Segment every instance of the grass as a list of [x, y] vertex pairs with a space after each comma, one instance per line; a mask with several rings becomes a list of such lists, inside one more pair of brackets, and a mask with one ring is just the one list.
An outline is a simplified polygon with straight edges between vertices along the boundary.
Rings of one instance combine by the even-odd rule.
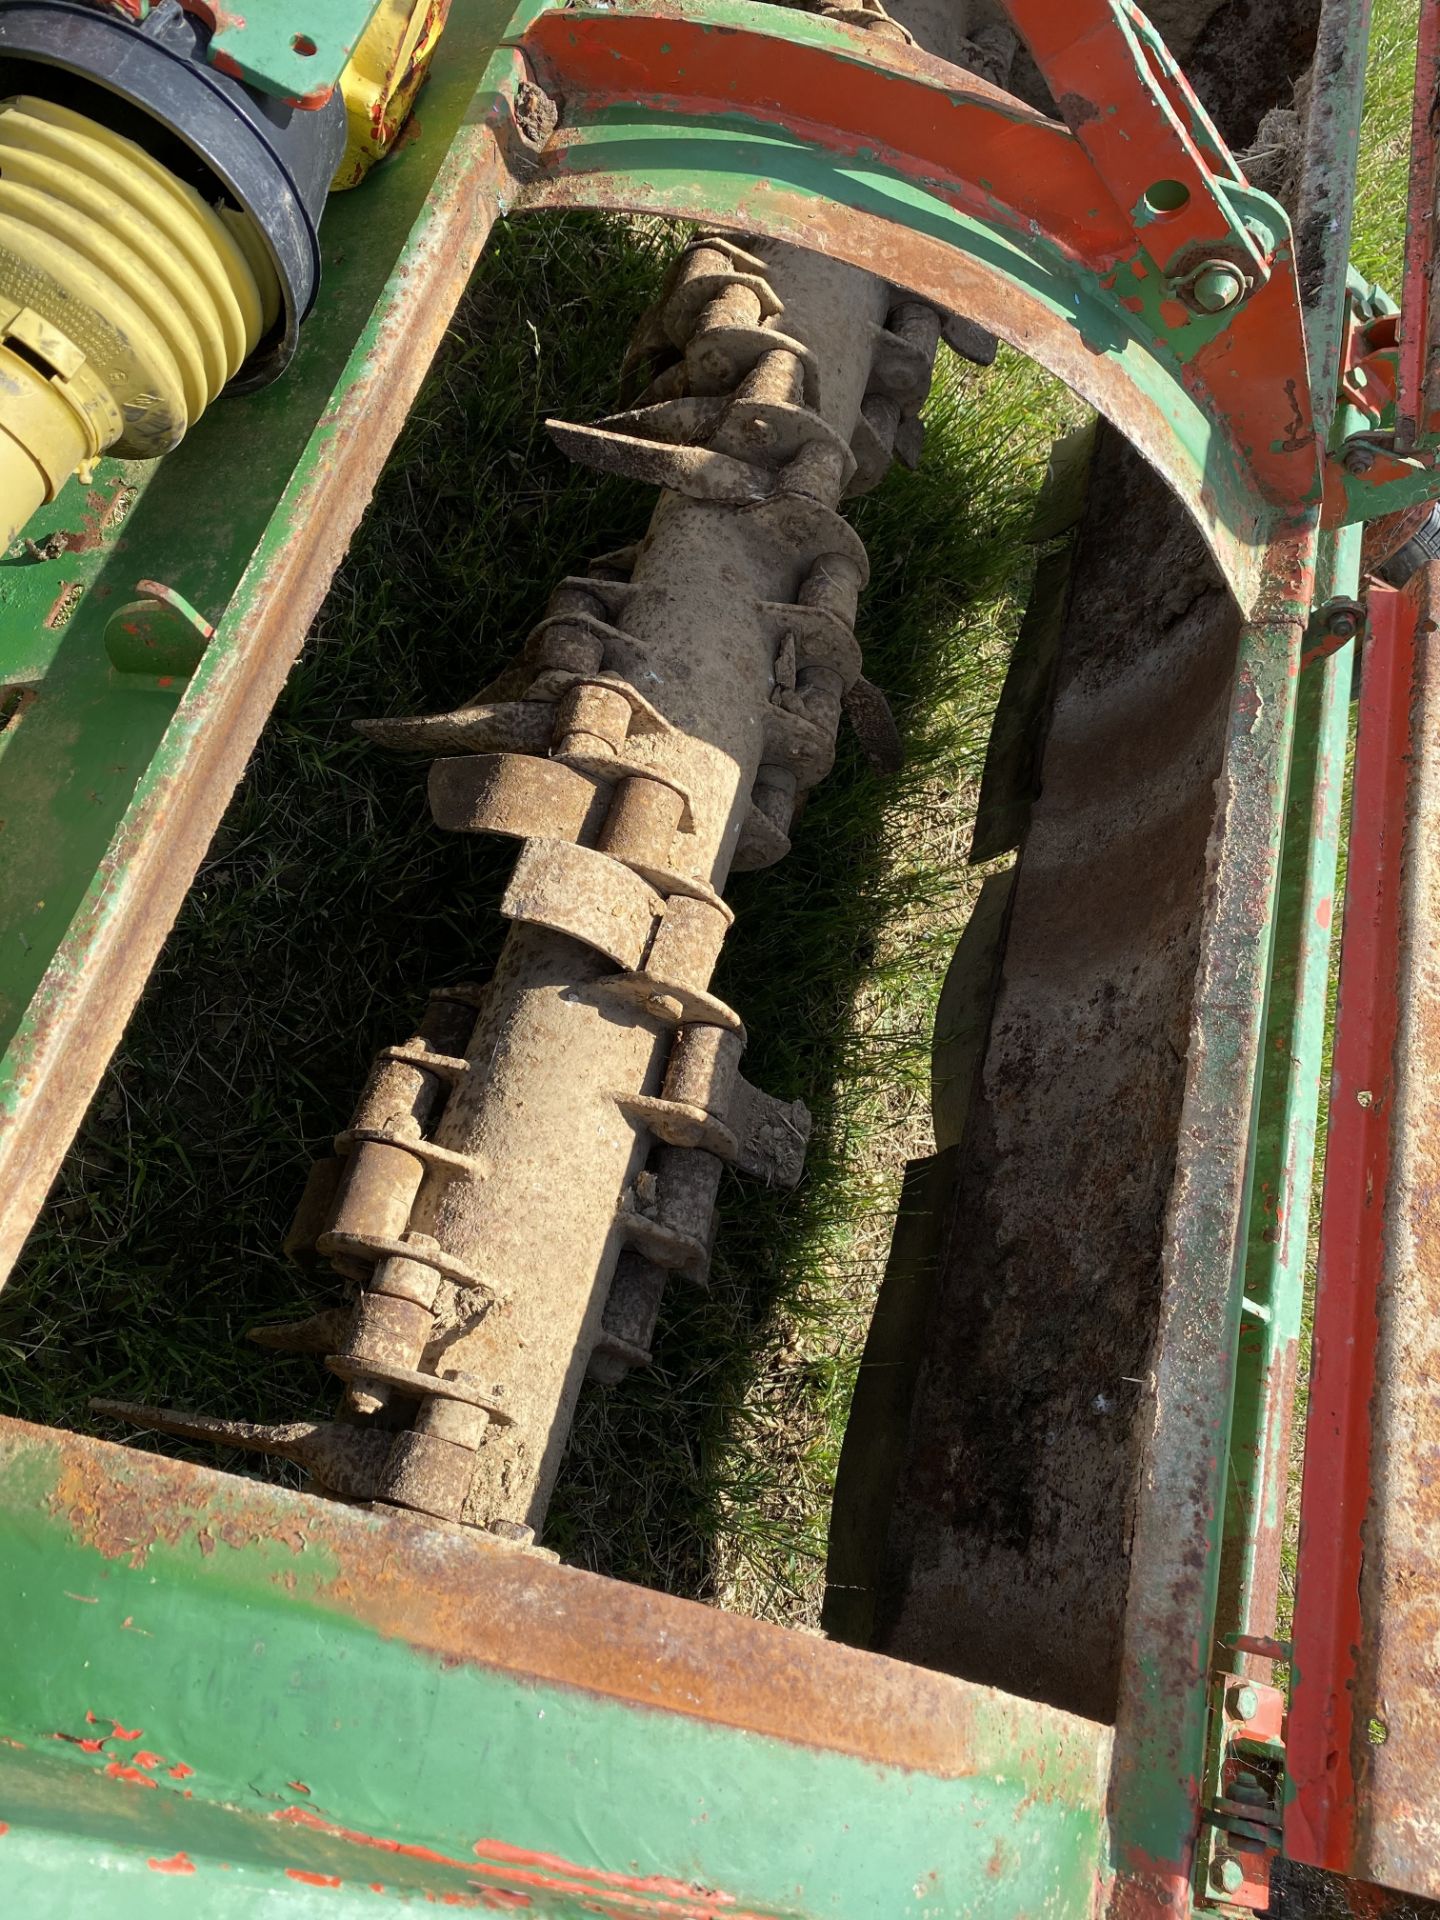
[[[673, 235], [596, 218], [528, 224], [497, 234], [69, 1158], [0, 1310], [0, 1399], [9, 1412], [84, 1429], [88, 1395], [113, 1394], [251, 1417], [297, 1417], [333, 1403], [316, 1362], [265, 1357], [242, 1340], [247, 1324], [320, 1305], [279, 1249], [308, 1165], [345, 1121], [375, 1048], [408, 1035], [428, 986], [487, 970], [504, 929], [494, 909], [512, 850], [434, 831], [417, 768], [362, 746], [350, 729], [355, 716], [436, 710], [469, 695], [511, 657], [556, 578], [643, 530], [653, 495], [570, 468], [542, 433], [545, 414], [591, 419], [610, 401], [629, 326], [656, 287]], [[813, 1105], [817, 1127], [805, 1186], [789, 1197], [728, 1187], [712, 1289], [669, 1292], [653, 1371], [585, 1397], [552, 1515], [553, 1544], [583, 1565], [794, 1622], [816, 1619], [831, 1482], [904, 1158], [928, 1147], [928, 1060], [932, 1003], [977, 883], [964, 858], [990, 718], [1028, 586], [1030, 506], [1054, 433], [1078, 417], [1077, 403], [1014, 355], [988, 374], [949, 365], [929, 407], [930, 446], [918, 475], [896, 474], [856, 512], [875, 565], [861, 627], [870, 675], [891, 693], [910, 749], [904, 774], [881, 782], [845, 741], [835, 775], [812, 798], [787, 861], [734, 887], [740, 917], [719, 984], [749, 1023], [751, 1078]]]
[[1405, 226], [1404, 220], [1419, 0], [1373, 0], [1373, 9], [1362, 136], [1351, 251], [1354, 263], [1365, 276], [1383, 285], [1398, 299]]

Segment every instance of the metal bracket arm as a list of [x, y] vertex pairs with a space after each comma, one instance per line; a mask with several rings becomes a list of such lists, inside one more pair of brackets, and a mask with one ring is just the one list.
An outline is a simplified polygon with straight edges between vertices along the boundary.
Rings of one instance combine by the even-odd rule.
[[[1079, 130], [1041, 116], [984, 82], [901, 44], [793, 11], [732, 0], [670, 0], [642, 10], [591, 7], [538, 9], [512, 40], [560, 114], [555, 131], [519, 159], [520, 188], [510, 210], [596, 206], [693, 218], [801, 242], [870, 268], [945, 308], [960, 308], [1057, 373], [1124, 430], [1188, 503], [1242, 604], [1254, 604], [1260, 552], [1276, 530], [1319, 503], [1321, 466], [1309, 404], [1303, 320], [1287, 222], [1279, 205], [1250, 190], [1142, 16], [1107, 5], [1065, 10], [1084, 29], [1052, 49], [1044, 35], [1054, 9], [1029, 0], [1010, 9], [1037, 49]], [[1095, 96], [1119, 86], [1128, 146], [1083, 113], [1082, 81]], [[1202, 311], [1205, 297], [1230, 303]]]

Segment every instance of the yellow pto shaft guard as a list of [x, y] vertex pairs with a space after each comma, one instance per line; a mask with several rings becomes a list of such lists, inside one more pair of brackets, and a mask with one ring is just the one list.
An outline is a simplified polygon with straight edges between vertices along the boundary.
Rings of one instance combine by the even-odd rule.
[[255, 349], [281, 312], [280, 284], [258, 232], [245, 214], [209, 205], [195, 188], [176, 178], [135, 143], [68, 109], [35, 97], [0, 101], [0, 553], [9, 547], [37, 507], [54, 498], [69, 475], [109, 450], [133, 458], [153, 458], [173, 448]]

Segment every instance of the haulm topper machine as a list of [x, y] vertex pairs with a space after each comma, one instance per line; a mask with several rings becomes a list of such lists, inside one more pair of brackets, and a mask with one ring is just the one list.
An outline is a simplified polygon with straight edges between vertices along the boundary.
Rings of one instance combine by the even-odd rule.
[[[599, 208], [684, 222], [684, 240], [626, 358], [614, 411], [549, 429], [575, 462], [658, 490], [644, 538], [540, 588], [513, 665], [455, 710], [366, 722], [375, 748], [418, 757], [436, 827], [515, 841], [503, 954], [488, 978], [433, 982], [413, 1034], [386, 1046], [300, 1200], [288, 1251], [331, 1275], [334, 1307], [260, 1335], [333, 1375], [333, 1417], [292, 1423], [106, 1401], [96, 1419], [282, 1457], [308, 1476], [301, 1492], [84, 1435], [0, 1420], [0, 1888], [15, 1915], [357, 1914], [397, 1906], [705, 1920], [1411, 1911], [1440, 1892], [1440, 1238], [1433, 1157], [1440, 1097], [1440, 685], [1432, 668], [1440, 421], [1434, 269], [1440, 4], [1421, 1], [1406, 260], [1398, 303], [1348, 265], [1369, 0], [1138, 9], [1127, 0], [838, 0], [808, 8], [717, 0], [0, 0], [0, 1270], [16, 1259], [496, 221]], [[746, 1015], [714, 991], [730, 874], [780, 861], [847, 725], [882, 769], [901, 741], [856, 639], [869, 562], [843, 504], [922, 455], [923, 411], [938, 353], [990, 364], [1001, 340], [1060, 376], [1103, 421], [1052, 589], [1048, 664], [1016, 655], [974, 851], [1017, 858], [984, 888], [940, 1005], [933, 1155], [912, 1165], [840, 1467], [822, 1639], [568, 1569], [545, 1545], [546, 1512], [582, 1386], [645, 1365], [666, 1290], [705, 1284], [721, 1182], [802, 1179], [809, 1115], [745, 1077]], [[1276, 1612], [1311, 1219], [1319, 1244], [1293, 1627]], [[1312, 1194], [1341, 826], [1349, 847], [1324, 1201]]]

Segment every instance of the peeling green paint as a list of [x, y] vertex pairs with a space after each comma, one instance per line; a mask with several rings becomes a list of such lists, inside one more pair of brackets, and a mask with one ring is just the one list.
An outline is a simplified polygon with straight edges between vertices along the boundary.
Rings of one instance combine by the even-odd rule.
[[[950, 1682], [974, 1707], [965, 1772], [949, 1779], [619, 1699], [467, 1659], [463, 1646], [411, 1645], [403, 1625], [382, 1633], [348, 1607], [341, 1566], [386, 1553], [386, 1521], [199, 1469], [179, 1469], [161, 1462], [93, 1442], [52, 1443], [10, 1423], [0, 1424], [0, 1600], [14, 1657], [0, 1671], [0, 1881], [21, 1911], [78, 1912], [100, 1872], [112, 1915], [164, 1913], [172, 1876], [144, 1863], [186, 1858], [191, 1899], [207, 1913], [246, 1914], [265, 1896], [302, 1915], [332, 1879], [332, 1913], [379, 1881], [391, 1895], [498, 1907], [515, 1898], [536, 1914], [653, 1914], [672, 1920], [848, 1920], [881, 1914], [943, 1920], [1001, 1901], [1006, 1911], [1084, 1916], [1099, 1867], [1107, 1730]], [[452, 1533], [436, 1549], [470, 1550], [482, 1582], [486, 1555]], [[602, 1584], [555, 1569], [547, 1578], [562, 1583]], [[31, 1910], [22, 1896], [45, 1885], [52, 1891]], [[650, 1658], [664, 1668], [663, 1636]]]

